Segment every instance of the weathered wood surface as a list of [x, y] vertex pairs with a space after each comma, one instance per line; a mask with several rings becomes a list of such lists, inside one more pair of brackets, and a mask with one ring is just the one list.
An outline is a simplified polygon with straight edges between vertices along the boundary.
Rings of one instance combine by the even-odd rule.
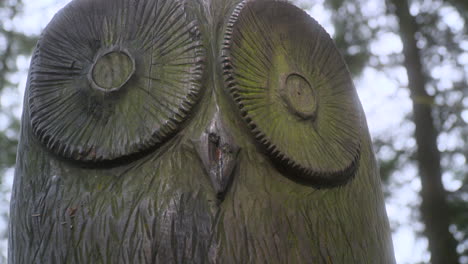
[[328, 34], [308, 15], [291, 4], [273, 1], [133, 0], [74, 0], [56, 15], [42, 35], [33, 56], [25, 98], [21, 135], [11, 207], [9, 263], [394, 263], [392, 244], [378, 173], [364, 115], [347, 68]]

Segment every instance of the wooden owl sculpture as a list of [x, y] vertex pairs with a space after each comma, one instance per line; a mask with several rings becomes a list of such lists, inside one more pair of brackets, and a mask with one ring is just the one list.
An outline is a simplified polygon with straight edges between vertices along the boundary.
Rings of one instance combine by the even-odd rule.
[[33, 54], [25, 97], [21, 134], [11, 206], [9, 263], [355, 263], [394, 263], [392, 244], [378, 173], [364, 115], [346, 65], [329, 36], [319, 24], [300, 9], [285, 1], [193, 0], [74, 0], [56, 15], [44, 31]]

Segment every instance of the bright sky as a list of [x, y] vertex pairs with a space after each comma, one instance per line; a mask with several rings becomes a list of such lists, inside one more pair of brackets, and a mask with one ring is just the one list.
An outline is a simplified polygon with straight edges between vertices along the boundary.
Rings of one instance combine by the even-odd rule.
[[[407, 83], [406, 73], [403, 67], [397, 67], [389, 73], [380, 72], [372, 68], [366, 68], [362, 77], [354, 81], [367, 116], [370, 131], [372, 135], [385, 135], [389, 133], [409, 138], [415, 128], [411, 124], [404, 126], [400, 125], [404, 115], [412, 109], [407, 89], [398, 87]], [[393, 195], [387, 202], [387, 209], [392, 227], [395, 231], [393, 236], [397, 263], [429, 262], [429, 255], [426, 250], [427, 244], [426, 239], [416, 239], [413, 229], [415, 225], [411, 223], [411, 216], [415, 214], [408, 205], [419, 205], [419, 198], [417, 194], [420, 188], [420, 181], [410, 176], [416, 174], [414, 167], [409, 166], [404, 170], [405, 174], [397, 175], [393, 188]], [[12, 26], [27, 33], [37, 33], [41, 31], [56, 12], [68, 2], [67, 0], [38, 0], [34, 1], [24, 1], [26, 9], [24, 17], [15, 19]], [[402, 45], [398, 36], [390, 32], [380, 34], [371, 46], [372, 52], [381, 54], [383, 61], [388, 54], [402, 52]], [[323, 0], [319, 0], [310, 5], [310, 0], [296, 0], [299, 6], [308, 9], [308, 13], [323, 25], [332, 36], [334, 31], [329, 18], [329, 13], [322, 5]], [[21, 57], [17, 60], [22, 73], [14, 77], [21, 81], [19, 95], [6, 97], [8, 101], [13, 100], [17, 103], [21, 102], [24, 89], [27, 70], [30, 58]], [[382, 8], [375, 1], [365, 7], [366, 14], [372, 14]], [[446, 180], [447, 187], [457, 189], [460, 183], [452, 180]], [[379, 18], [371, 22], [377, 25], [391, 23], [384, 18]], [[408, 142], [402, 142], [400, 148], [414, 147], [414, 141], [408, 140]], [[6, 251], [6, 241], [0, 244], [0, 250]], [[9, 172], [7, 182], [12, 184], [12, 172]], [[9, 209], [4, 206], [0, 208], [0, 213], [5, 212]], [[5, 223], [0, 223], [0, 230], [5, 228]], [[420, 231], [423, 227], [420, 223], [416, 225]], [[457, 19], [449, 16], [448, 20], [455, 19], [454, 25]], [[461, 59], [468, 61], [468, 55]], [[20, 115], [21, 107], [17, 111], [18, 116]], [[448, 15], [451, 10], [446, 10]], [[468, 120], [468, 110], [466, 114]]]

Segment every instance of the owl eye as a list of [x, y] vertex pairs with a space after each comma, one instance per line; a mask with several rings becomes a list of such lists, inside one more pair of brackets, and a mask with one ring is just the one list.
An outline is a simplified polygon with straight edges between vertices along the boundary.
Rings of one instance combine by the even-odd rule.
[[257, 141], [261, 144], [269, 155], [284, 168], [303, 178], [317, 184], [330, 185], [342, 184], [355, 174], [360, 153], [360, 110], [357, 95], [345, 63], [330, 37], [318, 23], [299, 8], [285, 2], [275, 1], [247, 1], [238, 5], [227, 26], [222, 56], [226, 86]]
[[57, 14], [44, 31], [36, 49], [31, 66], [28, 93], [30, 119], [33, 132], [48, 149], [65, 158], [90, 162], [112, 160], [127, 156], [156, 147], [167, 140], [176, 133], [198, 99], [201, 89], [204, 60], [204, 54], [197, 25], [187, 19], [182, 5], [177, 1], [148, 0], [132, 1], [103, 0], [99, 1], [80, 0], [74, 1]]

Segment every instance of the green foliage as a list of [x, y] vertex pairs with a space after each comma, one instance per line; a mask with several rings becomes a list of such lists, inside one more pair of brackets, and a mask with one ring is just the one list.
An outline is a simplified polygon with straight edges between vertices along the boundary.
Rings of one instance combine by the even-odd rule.
[[[19, 81], [17, 77], [19, 69], [17, 62], [19, 56], [29, 56], [37, 40], [37, 36], [29, 36], [15, 28], [13, 20], [21, 14], [23, 4], [21, 0], [8, 0], [6, 1], [0, 1], [0, 94], [0, 144], [1, 148], [0, 155], [0, 184], [4, 184], [4, 176], [7, 169], [14, 166], [16, 158], [16, 151], [18, 142], [19, 126], [19, 122], [18, 117], [14, 114], [14, 110], [19, 106], [13, 101], [21, 101], [17, 99]], [[0, 263], [6, 262], [6, 256], [4, 256], [4, 249], [0, 247]], [[0, 230], [0, 242], [6, 238], [8, 233], [6, 230]], [[0, 185], [0, 189], [4, 191], [10, 188], [6, 186]], [[3, 199], [10, 194], [2, 194]], [[7, 219], [8, 215], [2, 215], [1, 217]], [[2, 206], [8, 208], [8, 204]], [[7, 220], [1, 222], [7, 223]]]
[[0, 174], [7, 168], [12, 167], [15, 163], [16, 147], [17, 143], [17, 137], [19, 130], [19, 123], [18, 119], [12, 112], [13, 105], [6, 105], [1, 103], [8, 101], [11, 96], [11, 90], [15, 88], [20, 84], [12, 78], [14, 74], [18, 72], [17, 58], [22, 55], [27, 56], [30, 54], [37, 40], [37, 36], [28, 36], [23, 33], [16, 30], [12, 22], [14, 18], [21, 14], [23, 4], [21, 0], [14, 0], [10, 1], [0, 1], [0, 14], [7, 19], [0, 20], [0, 119], [1, 123], [0, 130], [0, 144], [2, 147], [0, 154]]
[[334, 0], [332, 1], [325, 1], [325, 3], [329, 8], [333, 10], [332, 17], [335, 29], [335, 33], [334, 40], [344, 57], [352, 74], [355, 75], [360, 75], [367, 64], [372, 54], [370, 53], [369, 44], [371, 40], [375, 37], [375, 32], [372, 28], [368, 27], [368, 17], [364, 16], [361, 9], [361, 5], [360, 1], [351, 0], [353, 1]]

